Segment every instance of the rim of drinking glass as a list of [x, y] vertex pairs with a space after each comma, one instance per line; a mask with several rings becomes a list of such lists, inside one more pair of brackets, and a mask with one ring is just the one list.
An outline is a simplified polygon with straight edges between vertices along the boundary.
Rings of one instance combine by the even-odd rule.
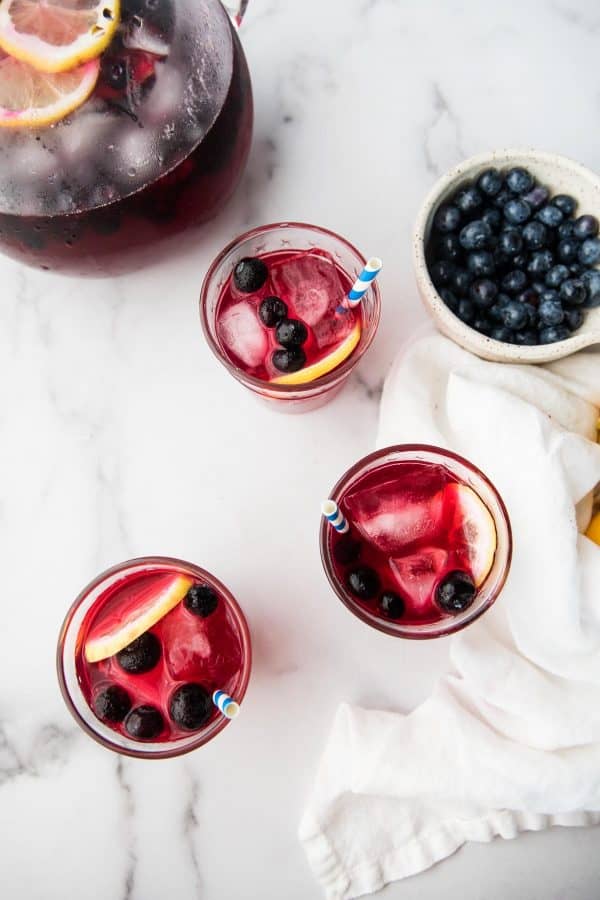
[[212, 262], [203, 280], [200, 296], [200, 315], [203, 332], [212, 352], [231, 374], [241, 383], [284, 396], [302, 393], [329, 386], [338, 382], [355, 367], [371, 345], [377, 332], [381, 314], [381, 294], [377, 280], [372, 282], [370, 288], [373, 292], [374, 301], [373, 324], [367, 337], [359, 342], [356, 348], [345, 361], [330, 372], [313, 381], [302, 384], [287, 385], [267, 381], [248, 374], [240, 367], [234, 364], [223, 352], [218, 342], [212, 336], [208, 321], [207, 308], [208, 292], [215, 273], [225, 258], [241, 244], [264, 233], [290, 228], [301, 228], [319, 234], [326, 235], [338, 241], [358, 257], [362, 265], [366, 265], [367, 260], [351, 242], [331, 229], [303, 222], [289, 221], [282, 221], [256, 227], [247, 231], [230, 241]]
[[210, 572], [192, 563], [178, 558], [162, 556], [144, 556], [130, 559], [117, 564], [103, 571], [85, 586], [79, 593], [66, 614], [59, 633], [56, 657], [57, 675], [62, 696], [69, 711], [82, 730], [103, 747], [126, 756], [141, 759], [162, 759], [180, 756], [198, 748], [209, 742], [232, 721], [221, 714], [201, 734], [191, 735], [188, 743], [173, 748], [166, 741], [163, 749], [150, 752], [140, 743], [140, 750], [118, 745], [120, 736], [116, 731], [114, 741], [106, 738], [99, 733], [84, 719], [72, 698], [64, 665], [65, 640], [75, 614], [81, 605], [94, 590], [110, 577], [131, 568], [142, 565], [158, 566], [163, 565], [186, 570], [214, 586], [227, 603], [228, 608], [234, 615], [242, 643], [242, 665], [239, 685], [236, 690], [236, 702], [241, 704], [246, 694], [252, 667], [252, 652], [250, 630], [245, 616], [239, 604], [226, 586]]
[[453, 621], [449, 617], [440, 620], [440, 628], [427, 631], [423, 630], [423, 626], [404, 626], [396, 622], [387, 622], [364, 609], [344, 591], [336, 575], [329, 551], [329, 533], [330, 527], [325, 518], [321, 517], [319, 538], [321, 559], [329, 582], [335, 593], [349, 611], [362, 621], [379, 631], [394, 637], [417, 640], [424, 640], [444, 637], [460, 631], [478, 618], [492, 606], [503, 589], [511, 567], [513, 547], [511, 523], [505, 503], [492, 481], [474, 464], [457, 453], [434, 445], [420, 444], [396, 444], [374, 451], [359, 460], [341, 476], [329, 494], [330, 498], [337, 501], [350, 481], [364, 469], [381, 458], [394, 453], [414, 453], [425, 452], [437, 455], [444, 459], [450, 458], [466, 468], [484, 483], [493, 494], [506, 527], [507, 536], [504, 564], [495, 589], [481, 606], [477, 607], [459, 621]]

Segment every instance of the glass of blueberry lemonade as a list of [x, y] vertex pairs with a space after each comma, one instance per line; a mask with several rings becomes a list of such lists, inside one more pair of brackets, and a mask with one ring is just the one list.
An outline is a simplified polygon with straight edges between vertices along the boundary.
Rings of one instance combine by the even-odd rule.
[[202, 326], [211, 349], [228, 371], [246, 387], [281, 411], [292, 412], [316, 408], [331, 399], [341, 388], [372, 342], [379, 323], [381, 301], [378, 285], [372, 280], [359, 304], [349, 307], [345, 301], [357, 277], [364, 271], [366, 260], [347, 240], [326, 229], [301, 223], [278, 223], [257, 228], [236, 239], [215, 259], [204, 280], [200, 303]]
[[179, 755], [203, 745], [219, 733], [238, 712], [247, 688], [251, 666], [251, 647], [249, 630], [241, 609], [227, 588], [209, 573], [193, 564], [165, 557], [147, 557], [124, 562], [102, 573], [81, 592], [65, 618], [58, 641], [57, 664], [59, 682], [66, 705], [80, 726], [104, 747], [129, 756], [144, 758], [164, 758]]
[[253, 125], [253, 106], [249, 70], [235, 29], [248, 2], [224, 5], [218, 0], [52, 0], [52, 4], [33, 0], [2, 0], [0, 7], [0, 251], [37, 268], [77, 274], [106, 275], [137, 268], [155, 257], [158, 246], [180, 247], [183, 232], [210, 220], [230, 197], [239, 180], [248, 155]]
[[421, 639], [447, 635], [465, 627], [493, 604], [504, 584], [510, 568], [512, 545], [510, 522], [503, 501], [489, 479], [471, 463], [452, 452], [424, 445], [401, 445], [380, 450], [359, 461], [337, 483], [324, 507], [320, 536], [322, 563], [335, 593], [352, 613], [374, 628], [394, 636]]

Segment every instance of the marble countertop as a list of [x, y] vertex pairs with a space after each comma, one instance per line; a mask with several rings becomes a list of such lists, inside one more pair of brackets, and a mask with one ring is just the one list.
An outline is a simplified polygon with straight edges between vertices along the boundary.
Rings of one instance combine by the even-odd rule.
[[[297, 823], [334, 710], [341, 700], [406, 711], [425, 699], [447, 662], [447, 642], [401, 643], [368, 629], [346, 612], [327, 586], [317, 551], [318, 504], [340, 473], [373, 446], [381, 384], [399, 343], [425, 321], [410, 271], [410, 231], [419, 202], [438, 174], [467, 155], [502, 145], [538, 147], [563, 153], [599, 170], [598, 85], [591, 68], [600, 35], [600, 12], [594, 0], [507, 0], [501, 5], [468, 0], [253, 0], [241, 33], [253, 74], [257, 114], [254, 145], [245, 179], [235, 199], [198, 250], [120, 280], [84, 281], [44, 275], [0, 259], [0, 541], [2, 561], [0, 684], [0, 896], [12, 900], [280, 900], [317, 900], [321, 896], [296, 838]], [[62, 617], [78, 590], [101, 569], [124, 558], [153, 553], [180, 556], [208, 568], [227, 583], [248, 613], [256, 661], [243, 715], [209, 746], [180, 760], [152, 764], [122, 759], [98, 747], [77, 728], [64, 707], [54, 677], [55, 640]], [[280, 416], [255, 401], [217, 364], [201, 336], [196, 305], [201, 279], [211, 258], [232, 236], [252, 225], [286, 218], [316, 222], [343, 233], [366, 252], [382, 255], [384, 310], [379, 336], [346, 390], [327, 407], [305, 416]], [[386, 900], [454, 898], [462, 900], [597, 900], [598, 832], [572, 829], [466, 848], [430, 871], [384, 890]]]

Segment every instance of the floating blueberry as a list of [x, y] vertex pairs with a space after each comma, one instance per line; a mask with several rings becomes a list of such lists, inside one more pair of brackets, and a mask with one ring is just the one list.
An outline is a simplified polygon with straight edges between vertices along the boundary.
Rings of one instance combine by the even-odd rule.
[[489, 276], [495, 273], [495, 265], [494, 258], [490, 251], [484, 250], [477, 250], [469, 253], [467, 257], [467, 265], [469, 270], [474, 276], [479, 277]]
[[536, 219], [541, 223], [551, 228], [556, 228], [560, 225], [564, 218], [563, 213], [558, 206], [556, 206], [551, 203], [539, 209], [536, 213]]
[[534, 277], [541, 276], [545, 276], [547, 272], [551, 269], [554, 264], [554, 257], [551, 251], [547, 249], [535, 251], [531, 254], [529, 263], [526, 270]]
[[148, 631], [141, 635], [116, 654], [116, 659], [121, 668], [131, 674], [141, 674], [150, 671], [159, 661], [161, 654], [161, 645], [159, 640], [152, 632]]
[[458, 261], [462, 254], [461, 245], [457, 234], [448, 233], [440, 236], [436, 244], [436, 253], [439, 258], [451, 261]]
[[516, 228], [510, 227], [502, 231], [499, 238], [498, 249], [509, 256], [513, 256], [519, 254], [523, 246], [523, 239], [521, 234]]
[[580, 246], [578, 241], [574, 238], [566, 238], [559, 241], [557, 248], [557, 255], [561, 262], [568, 264], [576, 261], [579, 253]]
[[440, 260], [433, 263], [430, 268], [430, 273], [433, 284], [438, 288], [445, 285], [448, 285], [455, 270], [455, 266], [450, 262], [446, 260]]
[[335, 542], [333, 549], [333, 555], [335, 560], [341, 565], [348, 565], [359, 558], [361, 550], [361, 543], [349, 533], [340, 536]]
[[143, 740], [149, 740], [157, 737], [163, 731], [164, 725], [163, 719], [159, 710], [151, 705], [147, 704], [138, 707], [132, 710], [127, 717], [125, 721], [125, 729], [132, 738]]
[[545, 280], [546, 285], [551, 288], [559, 288], [562, 283], [569, 278], [569, 271], [564, 264], [559, 264], [554, 266], [546, 273]]
[[516, 300], [510, 300], [502, 309], [502, 322], [506, 327], [514, 330], [518, 330], [529, 324], [529, 317], [525, 305]]
[[380, 585], [378, 575], [372, 568], [365, 566], [360, 566], [349, 573], [347, 580], [348, 587], [352, 594], [362, 600], [367, 600], [371, 599], [378, 593]]
[[279, 349], [275, 351], [272, 356], [272, 363], [277, 370], [286, 373], [292, 373], [298, 371], [304, 367], [306, 363], [306, 355], [300, 347], [291, 347], [286, 349]]
[[548, 240], [548, 234], [546, 226], [542, 223], [538, 221], [530, 221], [525, 224], [522, 231], [522, 236], [524, 241], [529, 248], [535, 250], [540, 249], [545, 246]]
[[488, 279], [478, 279], [472, 283], [469, 293], [471, 300], [479, 307], [483, 309], [488, 309], [494, 305], [498, 292], [498, 288], [495, 282]]
[[531, 190], [534, 185], [534, 180], [531, 174], [525, 169], [521, 167], [515, 167], [510, 169], [506, 175], [506, 182], [509, 189], [516, 194], [522, 194]]
[[111, 685], [105, 690], [98, 694], [94, 700], [94, 712], [101, 721], [117, 723], [122, 721], [130, 710], [132, 705], [131, 700], [126, 690], [117, 685]]
[[497, 208], [489, 207], [481, 214], [481, 220], [485, 222], [489, 226], [493, 232], [497, 231], [501, 226], [503, 220], [501, 213]]
[[600, 262], [600, 239], [596, 238], [586, 238], [583, 242], [580, 248], [578, 257], [581, 264], [585, 266], [591, 267]]
[[234, 270], [234, 283], [236, 288], [243, 293], [252, 293], [260, 290], [266, 282], [268, 275], [268, 269], [265, 263], [261, 260], [257, 258], [243, 258], [236, 266]]
[[455, 313], [457, 312], [459, 303], [458, 299], [452, 291], [448, 288], [442, 288], [438, 291], [441, 298], [451, 311]]
[[476, 312], [474, 305], [468, 298], [461, 298], [458, 303], [456, 314], [465, 324], [471, 324], [475, 318]]
[[507, 343], [514, 343], [514, 339], [515, 333], [509, 328], [503, 325], [499, 325], [493, 329], [490, 335], [492, 339], [502, 342]]
[[501, 285], [503, 290], [510, 294], [517, 294], [521, 292], [525, 289], [528, 280], [526, 275], [521, 269], [514, 269], [506, 274], [502, 280]]
[[580, 308], [572, 308], [565, 311], [565, 323], [571, 332], [575, 331], [582, 325], [584, 318], [584, 314]]
[[541, 325], [546, 326], [553, 326], [561, 324], [564, 320], [565, 314], [561, 303], [559, 299], [543, 299], [542, 296], [538, 309], [539, 320]]
[[271, 296], [264, 299], [261, 303], [259, 309], [259, 316], [264, 325], [269, 328], [275, 327], [279, 322], [287, 317], [288, 311], [287, 305], [278, 297]]
[[471, 250], [485, 249], [489, 244], [492, 233], [490, 226], [482, 220], [478, 219], [471, 222], [463, 227], [459, 235], [460, 243], [464, 249]]
[[581, 241], [598, 236], [599, 226], [598, 220], [593, 215], [582, 215], [573, 222], [573, 233], [575, 238]]
[[308, 331], [305, 325], [300, 320], [294, 319], [284, 319], [277, 324], [275, 332], [278, 342], [283, 346], [287, 348], [298, 347], [305, 343], [308, 337]]
[[533, 210], [536, 210], [543, 206], [547, 201], [549, 196], [549, 191], [544, 186], [537, 185], [529, 192], [523, 195], [523, 199], [527, 201]]
[[496, 168], [489, 168], [482, 172], [477, 181], [477, 188], [481, 192], [489, 197], [494, 197], [499, 193], [502, 187], [503, 180], [501, 175]]
[[211, 695], [202, 685], [194, 683], [187, 683], [176, 689], [171, 697], [169, 705], [169, 713], [172, 720], [183, 729], [190, 731], [198, 730], [209, 720], [215, 708], [212, 702]]
[[128, 80], [127, 65], [126, 61], [118, 58], [106, 56], [102, 59], [101, 68], [101, 78], [106, 84], [115, 90], [119, 91], [124, 89], [127, 85]]
[[458, 192], [454, 199], [454, 203], [464, 215], [470, 215], [476, 212], [482, 206], [483, 200], [481, 193], [475, 187], [471, 186], [463, 189]]
[[458, 294], [462, 296], [467, 294], [473, 281], [473, 277], [471, 273], [463, 269], [457, 268], [452, 275], [450, 283], [453, 290]]
[[453, 614], [459, 613], [471, 606], [475, 598], [477, 590], [472, 578], [467, 572], [459, 571], [453, 571], [444, 577], [437, 587], [435, 593], [435, 598], [439, 606], [446, 612]]
[[543, 328], [539, 331], [539, 342], [542, 344], [547, 344], [559, 341], [564, 340], [570, 336], [569, 328], [564, 325], [560, 325], [556, 326], [550, 326]]
[[571, 195], [560, 194], [552, 197], [552, 204], [558, 207], [566, 218], [572, 216], [575, 211], [577, 205], [575, 200]]
[[188, 591], [184, 599], [184, 606], [188, 611], [201, 618], [206, 618], [216, 610], [219, 600], [217, 592], [207, 584], [201, 583], [193, 585]]
[[450, 204], [442, 204], [438, 209], [434, 217], [433, 223], [436, 230], [442, 233], [448, 233], [454, 231], [458, 228], [461, 221], [461, 212], [457, 207]]
[[562, 301], [569, 306], [581, 306], [585, 303], [587, 296], [587, 292], [585, 282], [579, 279], [570, 279], [561, 283], [559, 294]]
[[397, 594], [391, 591], [386, 591], [381, 596], [379, 600], [379, 606], [382, 613], [387, 617], [394, 620], [402, 617], [405, 611], [405, 604], [403, 599]]
[[504, 216], [506, 220], [512, 224], [518, 225], [527, 221], [531, 215], [532, 210], [528, 203], [524, 200], [519, 198], [515, 198], [509, 200], [504, 207]]

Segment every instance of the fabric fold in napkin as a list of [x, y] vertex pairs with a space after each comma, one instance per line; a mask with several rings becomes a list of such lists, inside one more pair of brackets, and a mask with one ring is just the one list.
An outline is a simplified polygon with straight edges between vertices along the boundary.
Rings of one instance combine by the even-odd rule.
[[545, 367], [494, 364], [475, 358], [442, 336], [432, 335], [414, 342], [397, 358], [384, 389], [377, 446], [423, 442], [454, 450], [480, 467], [493, 481], [506, 502], [513, 526], [514, 554], [510, 577], [497, 603], [482, 618], [450, 640], [452, 671], [442, 678], [429, 700], [408, 715], [342, 705], [338, 710], [299, 831], [312, 868], [329, 898], [351, 898], [376, 891], [386, 883], [418, 873], [451, 854], [466, 841], [491, 841], [495, 836], [514, 837], [524, 830], [600, 823], [600, 548], [582, 534], [591, 516], [593, 491], [600, 481], [600, 446], [595, 443], [600, 399], [600, 353], [587, 352]]

